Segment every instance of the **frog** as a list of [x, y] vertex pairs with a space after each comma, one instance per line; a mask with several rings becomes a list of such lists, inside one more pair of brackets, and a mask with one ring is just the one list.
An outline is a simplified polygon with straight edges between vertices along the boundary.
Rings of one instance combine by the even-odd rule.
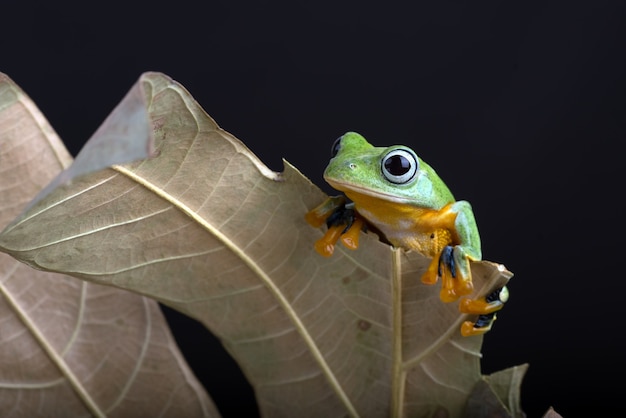
[[432, 260], [420, 279], [424, 284], [433, 285], [441, 280], [440, 298], [445, 304], [459, 300], [459, 308], [462, 313], [479, 315], [477, 322], [466, 321], [460, 328], [463, 336], [480, 335], [490, 330], [497, 311], [501, 309], [508, 298], [508, 291], [505, 287], [494, 290], [482, 299], [472, 299], [465, 297], [474, 291], [470, 264], [482, 259], [481, 240], [471, 204], [464, 200], [456, 200], [448, 187], [432, 168], [409, 147], [402, 145], [379, 147], [372, 145], [361, 135], [355, 132], [347, 132], [333, 143], [330, 160], [324, 172], [324, 179], [333, 188], [344, 195], [332, 196], [306, 214], [305, 218], [310, 225], [320, 228], [325, 222], [328, 231], [315, 244], [315, 250], [324, 257], [331, 257], [338, 241], [351, 250], [358, 249], [360, 231], [371, 229], [393, 247], [419, 252]]

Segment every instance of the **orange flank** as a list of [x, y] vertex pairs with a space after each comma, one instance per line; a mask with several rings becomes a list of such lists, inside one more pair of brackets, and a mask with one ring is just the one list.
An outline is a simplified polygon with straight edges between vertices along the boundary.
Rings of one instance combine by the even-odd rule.
[[[451, 272], [446, 264], [439, 261], [442, 253], [447, 246], [460, 245], [460, 240], [456, 232], [455, 223], [458, 214], [452, 208], [454, 202], [450, 202], [440, 209], [434, 209], [419, 207], [401, 202], [386, 201], [375, 197], [351, 191], [346, 191], [347, 196], [355, 203], [355, 209], [384, 234], [387, 240], [395, 246], [418, 251], [427, 256], [431, 257], [432, 261], [422, 277], [422, 282], [426, 284], [435, 284], [441, 275], [442, 283], [440, 299], [445, 302], [456, 301], [460, 296], [470, 294], [473, 290], [472, 280], [463, 273], [463, 269], [457, 268], [455, 272]], [[453, 260], [457, 263], [468, 260]]]
[[387, 240], [395, 246], [402, 248], [416, 250], [430, 257], [438, 256], [445, 246], [459, 244], [454, 225], [457, 214], [451, 210], [452, 202], [439, 209], [422, 208], [402, 202], [394, 202], [351, 191], [346, 191], [347, 196], [354, 202], [356, 211], [358, 212], [384, 234]]

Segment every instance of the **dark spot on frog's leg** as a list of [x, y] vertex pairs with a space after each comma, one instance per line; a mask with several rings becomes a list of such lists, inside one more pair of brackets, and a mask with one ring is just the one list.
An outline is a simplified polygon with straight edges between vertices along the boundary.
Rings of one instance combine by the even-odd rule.
[[[501, 297], [504, 287], [495, 290], [485, 297], [485, 300], [490, 303], [499, 300], [502, 302], [506, 302], [506, 299], [508, 299], [508, 295], [507, 297]], [[508, 294], [508, 290], [506, 293]]]
[[476, 321], [473, 323], [470, 321], [465, 321], [461, 326], [461, 334], [466, 337], [471, 336], [481, 335], [487, 332], [491, 329], [493, 322], [496, 319], [495, 312], [488, 314], [479, 315]]
[[351, 277], [350, 276], [346, 276], [342, 278], [342, 282], [345, 284], [349, 284], [351, 280]]
[[[464, 324], [462, 328], [465, 328], [464, 336], [482, 334], [490, 330], [493, 323], [496, 319], [496, 311], [478, 315], [478, 317], [472, 327], [471, 323]], [[488, 304], [496, 302], [500, 305], [497, 309], [500, 309], [502, 305], [508, 300], [508, 289], [504, 286], [493, 291], [484, 298], [484, 301]]]
[[370, 329], [372, 325], [370, 322], [362, 319], [360, 320], [359, 320], [357, 324], [358, 328], [362, 331], [366, 331]]
[[457, 277], [456, 276], [456, 268], [454, 259], [453, 254], [453, 250], [454, 250], [452, 246], [448, 245], [442, 251], [439, 258], [438, 274], [440, 278], [442, 275], [442, 264], [448, 267], [450, 271], [453, 278]]
[[[485, 301], [489, 303], [499, 301], [505, 303], [508, 298], [508, 291], [504, 288], [498, 288], [485, 297]], [[487, 314], [479, 315], [477, 320], [474, 325], [474, 328], [480, 328], [488, 325], [495, 320], [495, 312]], [[506, 293], [506, 296], [503, 296], [503, 293]]]
[[474, 328], [482, 328], [490, 325], [495, 318], [495, 312], [492, 313], [483, 315], [479, 315], [475, 323], [474, 324]]
[[346, 232], [352, 225], [355, 219], [354, 209], [350, 207], [344, 205], [335, 209], [331, 215], [327, 218], [326, 223], [327, 227], [329, 228], [340, 225], [346, 225], [342, 232], [342, 234]]

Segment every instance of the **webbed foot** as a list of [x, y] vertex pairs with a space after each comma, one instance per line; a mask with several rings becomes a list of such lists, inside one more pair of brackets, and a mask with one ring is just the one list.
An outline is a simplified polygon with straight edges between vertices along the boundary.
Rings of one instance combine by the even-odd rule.
[[473, 291], [473, 287], [468, 257], [464, 253], [460, 246], [451, 246], [447, 245], [442, 251], [438, 257], [434, 257], [425, 273], [422, 275], [422, 282], [426, 284], [435, 284], [440, 276], [442, 280], [442, 286], [440, 294], [440, 299], [444, 302], [451, 302], [456, 300], [461, 296], [471, 293]]
[[321, 227], [329, 218], [339, 208], [345, 207], [347, 199], [342, 194], [337, 196], [329, 197], [321, 204], [305, 214], [305, 221], [315, 228]]
[[459, 308], [462, 313], [475, 314], [479, 315], [476, 322], [466, 321], [461, 325], [461, 334], [465, 336], [480, 335], [485, 333], [491, 329], [493, 323], [496, 319], [496, 312], [502, 308], [510, 296], [508, 290], [505, 285], [504, 287], [497, 289], [482, 299], [473, 300], [468, 298], [463, 299], [459, 304]]
[[306, 214], [305, 219], [309, 224], [315, 227], [319, 227], [326, 222], [328, 229], [322, 238], [317, 241], [314, 246], [315, 250], [322, 256], [329, 257], [333, 254], [336, 243], [339, 239], [345, 247], [353, 250], [358, 248], [359, 235], [364, 225], [364, 221], [354, 210], [351, 204], [347, 204], [344, 196], [335, 196], [328, 199], [323, 203]]

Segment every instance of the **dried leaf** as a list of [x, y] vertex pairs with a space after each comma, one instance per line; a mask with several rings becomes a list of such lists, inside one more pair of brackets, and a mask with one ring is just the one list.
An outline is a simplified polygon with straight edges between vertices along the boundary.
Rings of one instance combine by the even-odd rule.
[[521, 385], [523, 377], [529, 365], [525, 364], [524, 365], [516, 366], [483, 377], [483, 380], [478, 382], [469, 399], [465, 414], [469, 418], [478, 418], [482, 417], [489, 418], [501, 417], [512, 418], [525, 418], [525, 413], [521, 410], [520, 393]]
[[[238, 140], [218, 127], [183, 87], [161, 74], [149, 73], [140, 78], [155, 136], [156, 157], [75, 178], [69, 185], [60, 186], [12, 223], [0, 236], [1, 249], [39, 269], [63, 272], [90, 281], [126, 289], [154, 298], [202, 322], [223, 341], [253, 385], [263, 416], [460, 416], [474, 386], [480, 381], [480, 337], [461, 337], [458, 327], [467, 317], [459, 313], [457, 304], [442, 304], [437, 286], [423, 285], [419, 279], [430, 261], [417, 253], [393, 249], [371, 234], [363, 236], [357, 252], [338, 248], [332, 258], [321, 258], [312, 248], [322, 232], [304, 223], [304, 214], [323, 201], [325, 195], [286, 161], [284, 173], [273, 173]], [[507, 282], [512, 274], [499, 265], [484, 261], [472, 264], [477, 295], [483, 295]]]
[[523, 365], [515, 366], [492, 374], [484, 377], [486, 381], [504, 405], [506, 406], [512, 417], [521, 418], [525, 416], [521, 408], [520, 392], [523, 378], [528, 368], [528, 363]]
[[[118, 289], [93, 284], [57, 274], [34, 270], [4, 254], [0, 255], [0, 404], [3, 416], [156, 416], [218, 416], [216, 409], [182, 359], [157, 304], [152, 300]], [[0, 225], [5, 226], [62, 169], [71, 163], [71, 158], [58, 137], [28, 97], [5, 75], [0, 73]]]
[[32, 205], [36, 203], [50, 192], [62, 184], [68, 183], [78, 176], [106, 168], [112, 165], [146, 158], [153, 153], [153, 139], [151, 126], [144, 101], [143, 85], [138, 83], [133, 87], [90, 139], [70, 167], [60, 173], [42, 190], [38, 194], [28, 205]]

